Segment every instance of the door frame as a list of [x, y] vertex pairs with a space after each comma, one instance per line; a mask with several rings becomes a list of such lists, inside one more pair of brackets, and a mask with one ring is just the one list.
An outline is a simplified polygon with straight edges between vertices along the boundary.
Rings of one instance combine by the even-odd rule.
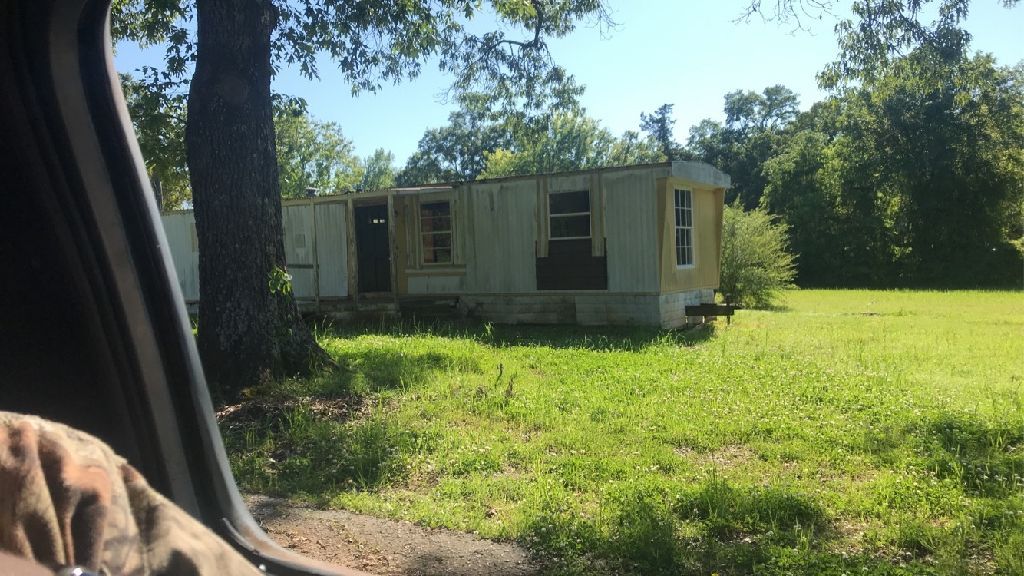
[[[359, 297], [368, 297], [397, 295], [396, 285], [395, 252], [395, 232], [393, 202], [393, 194], [388, 194], [384, 197], [379, 196], [352, 201], [353, 232], [352, 239], [354, 246], [354, 257], [353, 262], [355, 270], [355, 280], [352, 295], [357, 301]], [[361, 291], [360, 286], [361, 271], [359, 270], [360, 250], [358, 229], [359, 225], [358, 211], [363, 208], [383, 207], [386, 215], [387, 252], [389, 264], [388, 269], [389, 289], [385, 291]]]

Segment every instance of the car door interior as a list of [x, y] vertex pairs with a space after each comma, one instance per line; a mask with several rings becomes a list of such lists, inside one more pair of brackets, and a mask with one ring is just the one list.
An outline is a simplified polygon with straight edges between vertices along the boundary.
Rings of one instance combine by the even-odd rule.
[[27, 0], [6, 2], [0, 10], [0, 185], [4, 204], [0, 212], [0, 410], [31, 413], [71, 425], [103, 439], [146, 476], [150, 484], [238, 548], [255, 563], [276, 574], [351, 574], [355, 572], [311, 561], [278, 547], [264, 534], [245, 507], [230, 472], [160, 221], [114, 69], [108, 25], [109, 0]]

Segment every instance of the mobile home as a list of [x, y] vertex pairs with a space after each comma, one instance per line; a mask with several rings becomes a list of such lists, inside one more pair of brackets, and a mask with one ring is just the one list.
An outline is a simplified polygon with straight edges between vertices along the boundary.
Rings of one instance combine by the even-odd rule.
[[[675, 162], [563, 173], [290, 200], [283, 201], [286, 258], [295, 296], [304, 310], [343, 316], [362, 312], [409, 313], [439, 309], [496, 322], [523, 323], [637, 324], [676, 327], [687, 322], [687, 307], [713, 303], [720, 272], [723, 202], [730, 178], [709, 165], [693, 162]], [[189, 304], [199, 301], [198, 245], [191, 211], [168, 212], [162, 216], [182, 291]]]

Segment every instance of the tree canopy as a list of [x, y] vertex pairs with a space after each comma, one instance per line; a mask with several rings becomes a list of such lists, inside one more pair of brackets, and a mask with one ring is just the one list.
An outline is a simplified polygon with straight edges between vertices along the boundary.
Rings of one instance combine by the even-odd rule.
[[479, 177], [490, 178], [517, 175], [549, 173], [619, 165], [625, 165], [661, 161], [665, 159], [654, 139], [642, 139], [636, 131], [628, 131], [617, 139], [595, 119], [580, 114], [564, 113], [554, 115], [544, 131], [523, 133], [507, 148], [502, 148], [486, 154], [486, 167]]
[[121, 84], [136, 135], [157, 200], [158, 207], [165, 210], [180, 208], [191, 196], [187, 167], [184, 137], [185, 119], [185, 95], [162, 83], [158, 72], [152, 68], [143, 68], [140, 72], [148, 79], [141, 80], [129, 74], [120, 74]]
[[726, 120], [724, 124], [708, 119], [691, 128], [688, 142], [689, 150], [696, 158], [716, 166], [732, 176], [733, 186], [729, 191], [727, 201], [738, 199], [748, 210], [758, 206], [765, 183], [763, 164], [778, 152], [785, 137], [787, 127], [797, 116], [799, 109], [799, 97], [785, 86], [775, 85], [758, 92], [738, 90], [725, 95], [723, 108]]
[[344, 136], [340, 127], [335, 123], [318, 121], [310, 117], [303, 109], [292, 106], [279, 106], [275, 112], [274, 125], [276, 136], [276, 147], [281, 193], [285, 197], [305, 197], [308, 189], [315, 189], [317, 194], [331, 194], [354, 191], [361, 186], [365, 171], [362, 161], [355, 155], [353, 143]]

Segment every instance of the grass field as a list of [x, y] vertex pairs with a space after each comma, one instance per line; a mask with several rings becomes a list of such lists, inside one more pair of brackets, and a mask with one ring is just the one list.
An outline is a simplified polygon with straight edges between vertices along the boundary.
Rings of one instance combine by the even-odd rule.
[[403, 325], [324, 330], [320, 341], [345, 369], [310, 380], [290, 381], [250, 391], [253, 401], [221, 419], [233, 467], [243, 489], [520, 542], [553, 574], [991, 574], [1024, 574], [1024, 294], [1003, 292], [798, 291], [787, 293], [781, 310], [739, 312], [730, 326], [684, 333], [639, 329], [465, 325], [422, 327]]

